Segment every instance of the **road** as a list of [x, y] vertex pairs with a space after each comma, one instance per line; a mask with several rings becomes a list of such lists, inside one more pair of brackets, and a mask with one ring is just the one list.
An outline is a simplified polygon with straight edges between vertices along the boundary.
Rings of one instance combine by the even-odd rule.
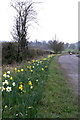
[[58, 60], [61, 67], [63, 71], [63, 72], [67, 79], [73, 90], [76, 95], [78, 95], [78, 67], [79, 61], [78, 63], [79, 59], [79, 58], [75, 56], [77, 55], [61, 55], [63, 56], [59, 56]]

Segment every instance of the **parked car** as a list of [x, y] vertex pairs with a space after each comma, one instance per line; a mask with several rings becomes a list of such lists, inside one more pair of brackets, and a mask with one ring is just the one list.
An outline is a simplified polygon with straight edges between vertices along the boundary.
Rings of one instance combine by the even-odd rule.
[[71, 51], [69, 54], [72, 55]]

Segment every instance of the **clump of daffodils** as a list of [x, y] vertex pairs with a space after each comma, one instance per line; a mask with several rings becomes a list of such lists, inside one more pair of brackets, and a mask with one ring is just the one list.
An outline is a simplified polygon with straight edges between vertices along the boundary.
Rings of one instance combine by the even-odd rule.
[[3, 83], [4, 86], [5, 84], [8, 85], [9, 83], [6, 79]]

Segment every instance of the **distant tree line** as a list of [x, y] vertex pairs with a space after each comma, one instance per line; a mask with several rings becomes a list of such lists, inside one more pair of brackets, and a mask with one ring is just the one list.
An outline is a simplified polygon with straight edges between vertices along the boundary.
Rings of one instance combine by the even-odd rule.
[[66, 43], [64, 45], [65, 49], [68, 49], [66, 48], [71, 49], [75, 50], [73, 49], [78, 49], [78, 42], [76, 43], [70, 43], [72, 44]]
[[34, 41], [36, 42], [31, 42], [33, 41], [29, 42], [29, 47], [32, 48], [36, 48], [48, 50], [49, 49], [48, 44], [45, 40], [41, 42], [37, 40]]
[[49, 50], [53, 50], [55, 54], [56, 53], [61, 53], [64, 49], [64, 43], [63, 42], [59, 42], [56, 40], [52, 41], [52, 40], [47, 41], [49, 42], [43, 41], [42, 42], [35, 40], [37, 41], [33, 42], [32, 41], [29, 43], [30, 47], [44, 49]]

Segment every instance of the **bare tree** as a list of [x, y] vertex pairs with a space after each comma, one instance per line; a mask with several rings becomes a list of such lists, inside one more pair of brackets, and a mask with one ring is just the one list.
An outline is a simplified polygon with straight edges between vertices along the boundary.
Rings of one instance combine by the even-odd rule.
[[13, 37], [14, 40], [17, 41], [18, 45], [18, 58], [21, 51], [22, 55], [25, 55], [23, 54], [26, 46], [27, 49], [28, 47], [28, 29], [31, 24], [31, 20], [32, 21], [36, 22], [36, 17], [37, 13], [34, 9], [34, 3], [36, 2], [28, 1], [30, 2], [25, 1], [25, 2], [19, 0], [19, 1], [16, 0], [15, 2], [13, 1], [11, 5], [16, 11], [17, 15], [15, 17], [15, 23], [13, 27], [13, 29], [11, 33]]

